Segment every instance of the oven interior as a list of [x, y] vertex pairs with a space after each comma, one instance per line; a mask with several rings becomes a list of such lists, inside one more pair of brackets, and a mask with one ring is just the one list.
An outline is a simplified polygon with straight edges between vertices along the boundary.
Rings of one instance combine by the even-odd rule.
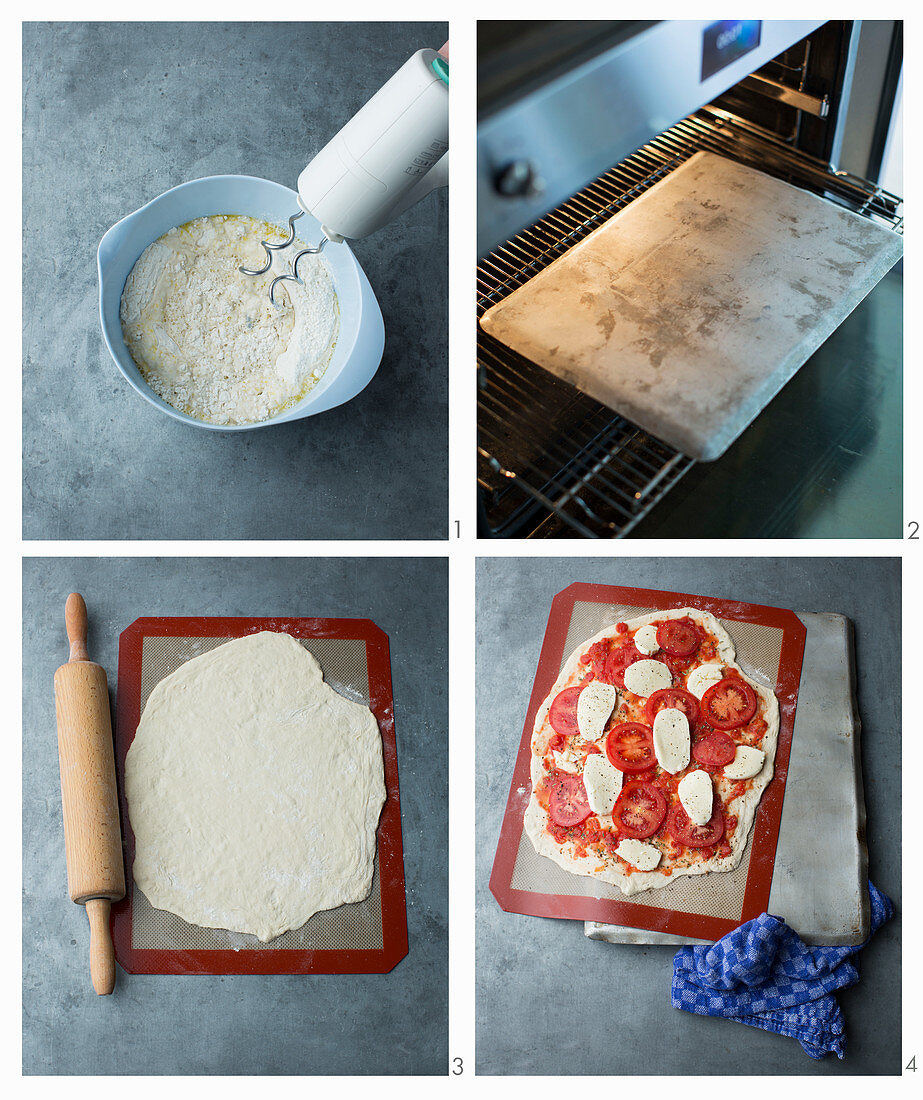
[[[700, 150], [710, 151], [767, 172], [902, 233], [901, 200], [872, 182], [833, 167], [835, 123], [847, 81], [849, 24], [827, 23], [710, 103], [673, 125], [536, 222], [485, 256], [477, 269], [477, 316], [502, 299]], [[694, 465], [694, 461], [489, 337], [478, 326], [478, 473], [480, 534], [484, 537], [621, 537], [627, 535]]]

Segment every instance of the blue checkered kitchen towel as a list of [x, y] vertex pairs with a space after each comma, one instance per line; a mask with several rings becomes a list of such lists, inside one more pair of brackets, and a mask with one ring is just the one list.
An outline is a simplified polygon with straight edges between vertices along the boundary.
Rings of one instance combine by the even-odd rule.
[[[753, 1026], [796, 1038], [811, 1057], [818, 1059], [833, 1051], [843, 1059], [846, 1039], [842, 1015], [832, 991], [856, 983], [860, 974], [850, 958], [864, 947], [808, 947], [784, 921], [765, 913], [734, 930], [712, 946], [686, 946], [675, 955], [672, 988], [672, 1006], [700, 1015], [722, 1016]], [[869, 882], [871, 914], [870, 936], [894, 914], [894, 905]]]

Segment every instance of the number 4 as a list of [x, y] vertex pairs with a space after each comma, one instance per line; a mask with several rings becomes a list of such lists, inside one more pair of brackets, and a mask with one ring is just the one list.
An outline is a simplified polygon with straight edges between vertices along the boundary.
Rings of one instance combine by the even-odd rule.
[[905, 1069], [906, 1070], [916, 1071], [917, 1067], [915, 1057], [914, 1055], [910, 1060]]

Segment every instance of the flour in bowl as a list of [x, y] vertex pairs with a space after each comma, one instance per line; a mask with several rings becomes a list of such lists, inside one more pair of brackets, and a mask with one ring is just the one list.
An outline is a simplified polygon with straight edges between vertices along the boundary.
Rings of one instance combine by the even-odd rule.
[[267, 293], [272, 277], [288, 272], [290, 261], [304, 245], [296, 240], [283, 257], [274, 253], [273, 268], [263, 276], [246, 276], [239, 267], [260, 268], [266, 261], [260, 240], [281, 241], [288, 235], [276, 226], [244, 215], [218, 215], [199, 218], [169, 231], [143, 251], [127, 279], [121, 301], [120, 315], [123, 335], [130, 354], [150, 387], [172, 406], [197, 419], [214, 424], [237, 425], [265, 421], [299, 402], [321, 379], [332, 356], [339, 330], [338, 302], [329, 268], [322, 256], [304, 256], [297, 269], [304, 285], [288, 282], [275, 294], [281, 308], [273, 307]]

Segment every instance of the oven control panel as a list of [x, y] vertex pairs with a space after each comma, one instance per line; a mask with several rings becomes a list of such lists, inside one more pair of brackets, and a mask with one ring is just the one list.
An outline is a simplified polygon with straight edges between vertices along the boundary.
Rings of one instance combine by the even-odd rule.
[[704, 81], [756, 48], [760, 45], [762, 25], [762, 20], [727, 20], [713, 23], [704, 29], [703, 40], [701, 74], [701, 80]]

